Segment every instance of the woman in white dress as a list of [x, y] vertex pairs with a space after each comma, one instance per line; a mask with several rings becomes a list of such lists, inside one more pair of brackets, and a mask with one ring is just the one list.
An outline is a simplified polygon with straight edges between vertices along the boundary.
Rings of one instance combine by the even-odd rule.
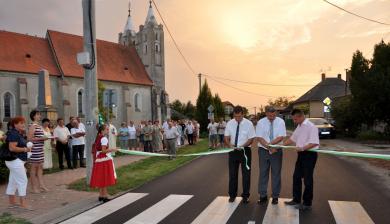
[[44, 141], [44, 160], [43, 169], [49, 169], [53, 168], [52, 156], [53, 142], [52, 135], [51, 131], [49, 127], [50, 123], [50, 120], [46, 118], [42, 120], [42, 124], [44, 135], [44, 136], [48, 138], [48, 139]]

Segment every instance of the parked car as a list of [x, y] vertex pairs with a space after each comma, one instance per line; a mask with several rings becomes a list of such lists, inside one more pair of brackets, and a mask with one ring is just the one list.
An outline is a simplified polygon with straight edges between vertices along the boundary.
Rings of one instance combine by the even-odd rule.
[[335, 138], [336, 136], [336, 134], [335, 127], [329, 123], [326, 119], [320, 118], [308, 118], [310, 122], [312, 122], [318, 129], [320, 138]]

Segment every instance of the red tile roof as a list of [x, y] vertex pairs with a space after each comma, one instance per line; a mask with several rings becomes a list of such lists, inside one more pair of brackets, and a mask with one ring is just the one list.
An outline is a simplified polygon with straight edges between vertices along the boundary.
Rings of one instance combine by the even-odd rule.
[[[97, 40], [97, 74], [99, 80], [111, 81], [127, 83], [131, 83], [145, 85], [153, 85], [152, 81], [149, 77], [142, 62], [137, 53], [134, 47], [129, 48], [116, 43], [101, 40]], [[56, 56], [61, 70], [65, 76], [76, 77], [82, 78], [84, 75], [84, 69], [77, 63], [76, 54], [83, 51], [83, 40], [81, 36], [48, 30], [48, 38], [51, 42], [55, 56]]]
[[51, 75], [61, 75], [57, 67], [49, 45], [45, 38], [31, 36], [12, 32], [4, 31], [0, 31], [0, 70], [6, 71], [37, 74], [39, 70], [44, 69], [48, 70]]
[[[65, 76], [82, 78], [84, 74], [84, 70], [77, 62], [76, 55], [83, 50], [83, 40], [81, 36], [48, 30], [47, 35], [48, 39], [5, 31], [0, 31], [0, 71], [8, 71], [37, 74], [42, 68], [47, 69], [51, 75], [59, 75], [63, 74]], [[115, 43], [99, 40], [97, 40], [97, 67], [98, 79], [101, 80], [144, 85], [153, 85], [152, 81], [149, 77], [142, 62], [137, 53], [134, 47], [129, 48]]]

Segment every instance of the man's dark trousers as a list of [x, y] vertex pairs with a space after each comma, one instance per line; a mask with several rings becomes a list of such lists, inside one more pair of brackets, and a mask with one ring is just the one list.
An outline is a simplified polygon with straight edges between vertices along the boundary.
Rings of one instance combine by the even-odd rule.
[[66, 158], [68, 168], [72, 168], [70, 154], [68, 144], [69, 143], [63, 144], [59, 141], [57, 141], [56, 144], [56, 148], [58, 155], [59, 168], [62, 169], [64, 168], [63, 161], [64, 153], [65, 155], [65, 160]]
[[246, 160], [244, 154], [244, 150], [246, 155], [248, 159], [248, 163], [249, 169], [251, 166], [251, 148], [249, 147], [244, 147], [246, 148], [242, 150], [235, 150], [231, 152], [229, 152], [229, 196], [233, 198], [237, 196], [238, 182], [238, 174], [240, 163], [241, 165], [243, 190], [243, 192], [241, 196], [244, 198], [249, 198], [250, 194], [250, 182], [251, 170], [246, 168]]
[[313, 175], [316, 162], [318, 157], [317, 152], [303, 151], [305, 152], [298, 152], [298, 157], [295, 166], [293, 177], [293, 200], [299, 203], [301, 202], [302, 194], [302, 177], [304, 182], [305, 187], [303, 195], [303, 204], [308, 206], [312, 206], [313, 194]]
[[80, 163], [80, 167], [84, 167], [83, 158], [84, 160], [84, 149], [85, 145], [73, 145], [72, 148], [73, 149], [72, 152], [73, 168], [77, 168], [77, 159], [79, 159]]

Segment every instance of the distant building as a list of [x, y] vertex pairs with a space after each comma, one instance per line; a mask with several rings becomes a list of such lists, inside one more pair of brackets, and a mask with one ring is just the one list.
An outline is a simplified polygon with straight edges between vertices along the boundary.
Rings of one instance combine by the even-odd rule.
[[332, 102], [336, 98], [343, 96], [350, 95], [350, 91], [347, 82], [341, 78], [341, 74], [338, 74], [337, 77], [333, 77], [329, 78], [323, 73], [321, 76], [321, 82], [312, 88], [292, 103], [293, 108], [300, 108], [306, 111], [307, 115], [311, 117], [330, 118], [331, 116], [323, 101], [328, 97]]
[[[38, 72], [43, 69], [49, 72], [51, 90], [52, 106], [58, 110], [58, 117], [64, 117], [67, 123], [69, 116], [84, 116], [86, 110], [84, 101], [84, 69], [76, 62], [76, 54], [83, 51], [83, 37], [71, 34], [56, 31], [48, 30], [44, 38], [0, 30], [0, 120], [7, 123], [14, 115], [21, 115], [27, 118], [30, 111], [38, 106]], [[162, 25], [158, 25], [150, 4], [145, 24], [140, 26], [140, 32], [134, 33], [130, 13], [123, 33], [119, 34], [119, 44], [97, 39], [97, 72], [98, 80], [102, 82], [106, 89], [112, 90], [117, 100], [114, 114], [113, 123], [119, 127], [121, 121], [163, 120], [169, 117], [168, 96], [165, 90], [164, 43]]]
[[227, 101], [223, 101], [225, 102], [222, 102], [224, 108], [225, 120], [230, 120], [232, 117], [234, 106], [231, 102]]

